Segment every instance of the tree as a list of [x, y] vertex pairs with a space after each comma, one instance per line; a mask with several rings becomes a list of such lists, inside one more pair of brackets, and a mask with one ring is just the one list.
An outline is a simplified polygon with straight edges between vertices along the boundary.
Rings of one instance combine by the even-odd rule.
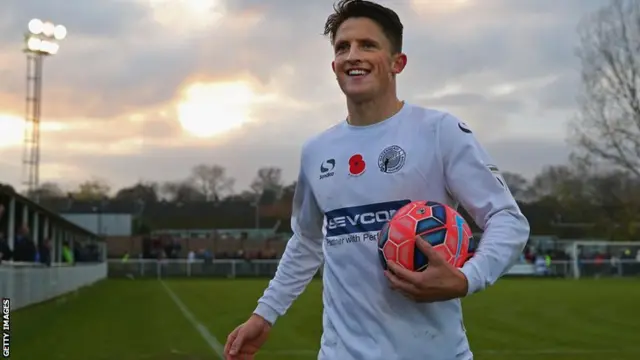
[[256, 193], [253, 191], [251, 191], [246, 190], [239, 193], [231, 195], [225, 198], [226, 200], [234, 202], [255, 202], [257, 197], [256, 198]]
[[530, 187], [530, 191], [533, 197], [538, 200], [549, 197], [554, 198], [561, 202], [569, 199], [575, 196], [577, 191], [581, 186], [579, 178], [575, 171], [575, 169], [568, 165], [558, 165], [554, 166], [546, 166], [533, 180]]
[[14, 193], [16, 192], [15, 188], [12, 185], [4, 183], [0, 183], [0, 190], [2, 190], [10, 193]]
[[535, 197], [535, 206], [539, 211], [535, 216], [540, 220], [548, 219], [565, 230], [575, 231], [581, 229], [582, 235], [575, 232], [573, 236], [581, 236], [586, 235], [611, 238], [632, 239], [635, 234], [635, 225], [638, 220], [637, 214], [640, 213], [640, 180], [625, 170], [607, 171], [587, 163], [578, 162], [576, 158], [572, 158], [568, 165], [551, 166], [544, 168], [542, 172], [536, 176], [531, 185], [531, 192]]
[[27, 197], [35, 199], [48, 199], [61, 198], [65, 196], [64, 192], [58, 184], [53, 182], [44, 182], [36, 189], [27, 194]]
[[192, 182], [190, 180], [166, 182], [162, 185], [161, 190], [163, 196], [167, 197], [169, 201], [176, 202], [183, 202], [202, 201], [206, 200], [205, 195], [196, 188]]
[[154, 203], [158, 201], [159, 185], [155, 182], [144, 182], [140, 181], [132, 186], [123, 188], [118, 191], [115, 196], [115, 199], [120, 200], [142, 201], [145, 203]]
[[611, 165], [629, 172], [640, 178], [640, 2], [635, 0], [615, 0], [589, 17], [582, 23], [579, 32], [580, 38], [578, 53], [582, 68], [582, 87], [579, 102], [579, 113], [572, 125], [570, 140], [576, 147], [580, 154]]
[[194, 167], [190, 177], [191, 182], [195, 185], [208, 201], [221, 199], [224, 195], [232, 192], [233, 187], [235, 180], [227, 176], [224, 168], [218, 165], [206, 165], [202, 164]]
[[252, 183], [251, 188], [254, 192], [257, 201], [261, 204], [272, 204], [279, 199], [283, 188], [281, 179], [282, 171], [280, 168], [274, 167], [263, 167], [258, 170], [256, 177]]
[[638, 215], [640, 211], [640, 179], [632, 176], [626, 171], [618, 170], [609, 172], [595, 171], [584, 177], [583, 195], [594, 210], [591, 214], [583, 214], [594, 220], [601, 234], [613, 238], [620, 237], [630, 239], [637, 235], [636, 224], [640, 219]]
[[297, 185], [297, 181], [294, 181], [294, 182], [288, 185], [283, 188], [283, 197], [286, 197], [291, 199], [292, 201], [294, 196]]
[[527, 179], [523, 176], [519, 174], [515, 173], [507, 172], [503, 172], [502, 176], [513, 196], [518, 200], [523, 200], [527, 197], [529, 189], [529, 183]]
[[254, 180], [251, 185], [251, 189], [256, 193], [260, 194], [267, 190], [279, 192], [282, 188], [282, 169], [275, 167], [264, 167], [259, 169]]
[[78, 186], [78, 190], [73, 193], [74, 198], [81, 200], [96, 200], [103, 199], [109, 196], [111, 188], [109, 184], [105, 180], [97, 179], [91, 179], [93, 180], [88, 180], [82, 183]]
[[585, 195], [585, 174], [583, 170], [573, 163], [566, 165], [546, 166], [533, 180], [529, 192], [530, 198], [534, 200], [539, 208], [544, 209], [547, 213], [546, 218], [550, 221], [561, 223], [573, 223], [587, 220], [587, 214], [592, 208], [588, 199]]

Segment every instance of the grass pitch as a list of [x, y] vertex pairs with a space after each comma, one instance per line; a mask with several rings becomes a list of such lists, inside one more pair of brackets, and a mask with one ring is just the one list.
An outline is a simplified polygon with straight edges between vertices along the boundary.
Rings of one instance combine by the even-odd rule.
[[[267, 280], [203, 280], [181, 279], [162, 282], [155, 280], [108, 280], [52, 301], [14, 312], [12, 318], [11, 359], [90, 360], [186, 360], [219, 359], [214, 350], [214, 338], [223, 344], [228, 333], [249, 315], [267, 284]], [[631, 360], [640, 358], [640, 282], [636, 279], [567, 280], [537, 279], [503, 279], [494, 287], [463, 301], [465, 321], [473, 350], [478, 360], [501, 359], [550, 360]], [[321, 333], [321, 282], [314, 281], [285, 316], [279, 320], [258, 360], [315, 359]], [[181, 309], [171, 296], [173, 292], [185, 309]], [[194, 315], [191, 320], [182, 310]], [[199, 330], [191, 321], [202, 324]]]

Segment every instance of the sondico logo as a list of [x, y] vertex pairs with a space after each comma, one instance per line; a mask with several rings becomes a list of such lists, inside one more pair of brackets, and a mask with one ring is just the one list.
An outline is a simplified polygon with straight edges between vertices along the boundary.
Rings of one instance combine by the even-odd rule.
[[333, 171], [335, 167], [335, 159], [328, 159], [321, 164], [320, 169], [321, 174], [319, 178], [320, 179], [322, 179], [334, 176], [334, 172]]
[[326, 227], [327, 237], [337, 236], [358, 233], [373, 232], [380, 231], [383, 225], [390, 220], [399, 209], [410, 202], [409, 200], [402, 200], [358, 206], [333, 210], [325, 214], [327, 220]]

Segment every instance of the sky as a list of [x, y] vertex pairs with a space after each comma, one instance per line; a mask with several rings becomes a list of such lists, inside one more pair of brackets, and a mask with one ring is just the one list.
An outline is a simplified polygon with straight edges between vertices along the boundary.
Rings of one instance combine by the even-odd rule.
[[[26, 65], [22, 39], [30, 19], [39, 18], [67, 26], [68, 32], [57, 55], [44, 60], [40, 181], [54, 181], [69, 189], [86, 179], [104, 179], [115, 189], [141, 180], [170, 181], [186, 178], [194, 164], [221, 164], [235, 180], [235, 192], [246, 189], [260, 166], [282, 167], [284, 180], [291, 183], [297, 176], [301, 146], [305, 140], [346, 118], [345, 100], [331, 71], [332, 48], [322, 33], [325, 19], [332, 10], [333, 0], [2, 0], [0, 15], [0, 181], [19, 186], [23, 178], [22, 163], [26, 84]], [[576, 115], [576, 96], [579, 89], [579, 62], [575, 55], [578, 22], [586, 15], [607, 3], [603, 0], [380, 0], [398, 12], [405, 26], [404, 50], [409, 60], [405, 72], [398, 78], [399, 98], [411, 103], [450, 112], [468, 124], [502, 169], [532, 177], [546, 165], [564, 163], [571, 149], [566, 143], [567, 123]]]

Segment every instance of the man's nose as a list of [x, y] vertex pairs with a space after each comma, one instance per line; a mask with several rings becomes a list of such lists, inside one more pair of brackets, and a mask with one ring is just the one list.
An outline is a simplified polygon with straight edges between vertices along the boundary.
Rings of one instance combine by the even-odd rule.
[[347, 61], [353, 62], [357, 62], [361, 60], [361, 52], [357, 46], [351, 46], [347, 57]]

